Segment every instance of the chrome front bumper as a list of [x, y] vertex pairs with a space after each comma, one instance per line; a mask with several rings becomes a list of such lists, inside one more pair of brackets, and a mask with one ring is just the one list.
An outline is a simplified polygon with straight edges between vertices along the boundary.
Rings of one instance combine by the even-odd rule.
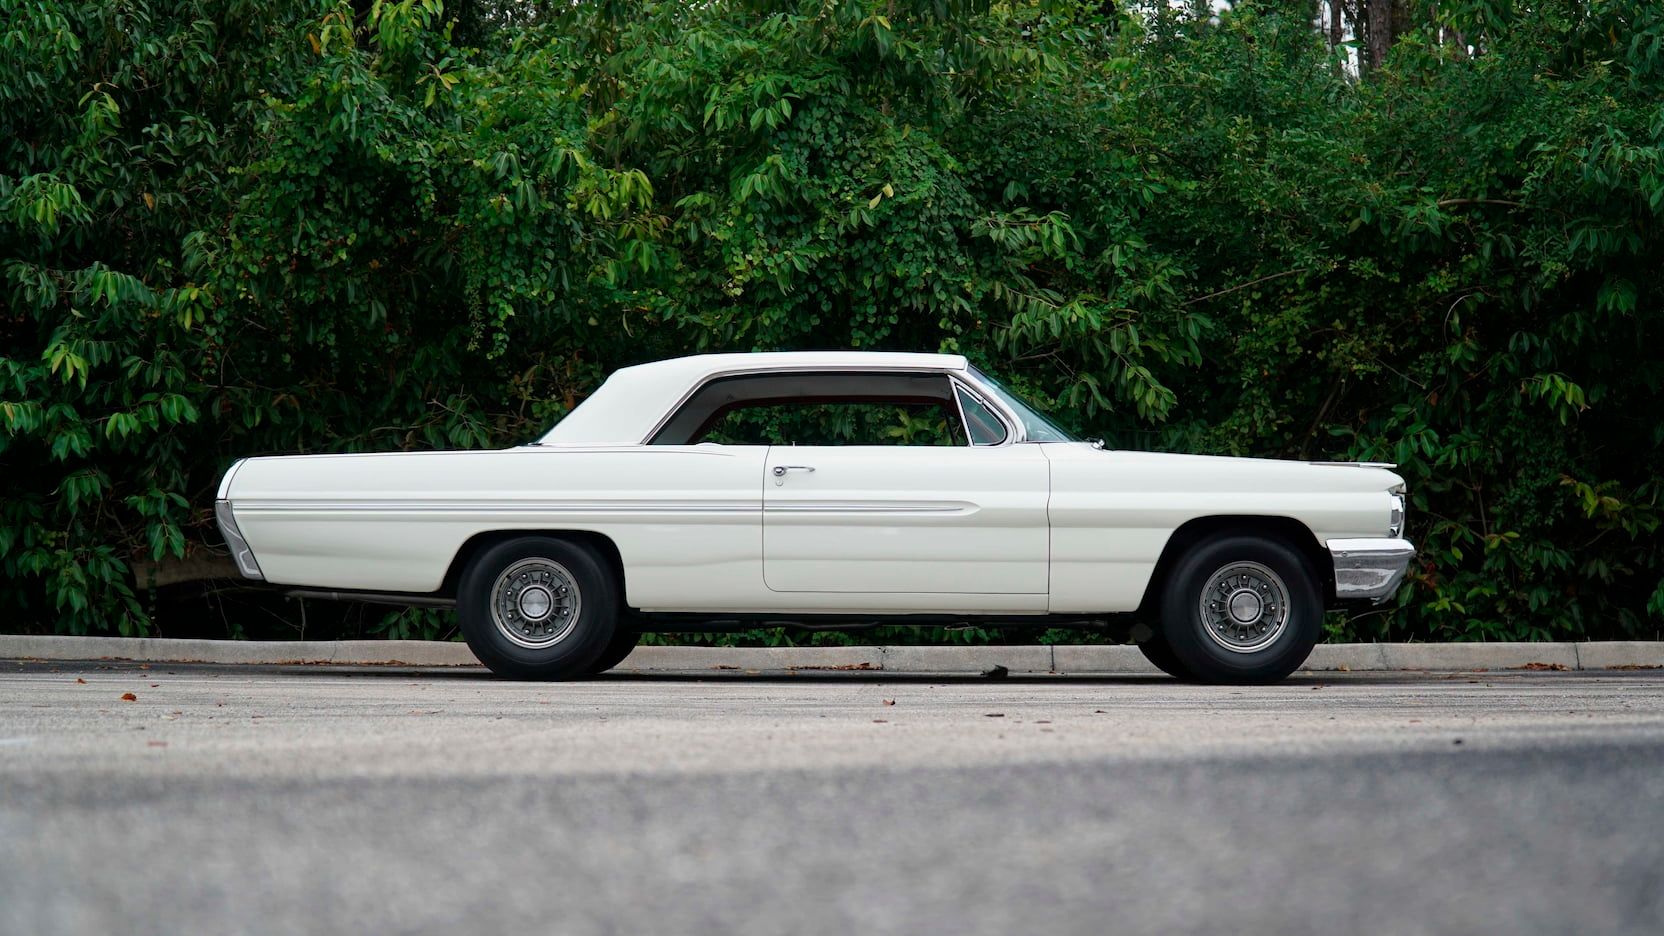
[[1381, 603], [1393, 595], [1406, 574], [1409, 562], [1415, 556], [1415, 547], [1407, 540], [1399, 538], [1366, 538], [1362, 539], [1338, 539], [1327, 541], [1333, 562], [1336, 598], [1343, 601], [1365, 600]]

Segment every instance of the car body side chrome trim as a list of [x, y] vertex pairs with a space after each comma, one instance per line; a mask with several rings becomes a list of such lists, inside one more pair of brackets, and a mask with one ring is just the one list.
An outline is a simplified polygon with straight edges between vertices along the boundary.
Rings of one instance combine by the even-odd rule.
[[671, 514], [755, 514], [761, 511], [761, 503], [753, 501], [725, 503], [681, 503], [568, 501], [485, 501], [421, 502], [390, 500], [249, 500], [243, 502], [242, 510], [253, 513], [310, 512], [443, 514], [454, 513]]
[[1398, 466], [1395, 463], [1368, 461], [1309, 461], [1306, 463], [1315, 466], [1336, 467], [1394, 469]]
[[919, 504], [893, 503], [879, 504], [800, 503], [765, 504], [764, 514], [799, 513], [808, 514], [893, 515], [972, 513], [976, 511], [975, 505], [964, 503], [941, 503]]
[[1338, 600], [1366, 600], [1379, 603], [1393, 596], [1407, 572], [1409, 563], [1416, 553], [1414, 545], [1407, 540], [1399, 538], [1363, 538], [1359, 539], [1331, 539], [1327, 544], [1334, 566], [1336, 596]]

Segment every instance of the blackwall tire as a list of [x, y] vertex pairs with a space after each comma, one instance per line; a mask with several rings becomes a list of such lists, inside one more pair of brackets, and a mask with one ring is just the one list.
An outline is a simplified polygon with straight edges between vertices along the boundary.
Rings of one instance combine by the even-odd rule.
[[1149, 662], [1168, 675], [1183, 681], [1193, 682], [1196, 678], [1178, 659], [1162, 635], [1158, 633], [1146, 640], [1137, 644], [1140, 651]]
[[585, 545], [553, 537], [526, 536], [491, 545], [474, 558], [460, 578], [457, 597], [461, 630], [472, 652], [495, 674], [513, 679], [554, 680], [583, 676], [612, 642], [618, 623], [620, 602], [618, 586], [604, 561]]
[[633, 651], [640, 641], [641, 633], [631, 630], [620, 628], [615, 631], [612, 640], [597, 659], [591, 663], [587, 670], [590, 675], [597, 675], [614, 669]]
[[1307, 560], [1295, 548], [1276, 538], [1230, 534], [1198, 545], [1183, 557], [1164, 586], [1161, 605], [1162, 635], [1180, 665], [1204, 683], [1249, 684], [1277, 682], [1292, 673], [1307, 659], [1320, 636], [1324, 609], [1321, 591]]

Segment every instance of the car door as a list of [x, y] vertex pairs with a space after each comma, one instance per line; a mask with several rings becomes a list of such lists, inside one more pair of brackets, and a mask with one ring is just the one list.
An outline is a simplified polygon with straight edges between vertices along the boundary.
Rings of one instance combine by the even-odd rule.
[[766, 587], [775, 592], [1044, 595], [1048, 588], [1048, 461], [1039, 446], [775, 446], [768, 451], [763, 482], [763, 568]]

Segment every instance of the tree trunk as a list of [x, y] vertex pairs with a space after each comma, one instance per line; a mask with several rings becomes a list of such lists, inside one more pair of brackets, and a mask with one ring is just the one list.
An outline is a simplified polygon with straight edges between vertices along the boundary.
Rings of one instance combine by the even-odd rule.
[[1367, 17], [1367, 51], [1368, 63], [1371, 68], [1378, 68], [1384, 63], [1392, 38], [1392, 27], [1394, 0], [1368, 0]]
[[1389, 44], [1398, 37], [1405, 35], [1416, 28], [1417, 23], [1413, 20], [1410, 0], [1393, 0], [1391, 7], [1391, 20], [1389, 28]]

